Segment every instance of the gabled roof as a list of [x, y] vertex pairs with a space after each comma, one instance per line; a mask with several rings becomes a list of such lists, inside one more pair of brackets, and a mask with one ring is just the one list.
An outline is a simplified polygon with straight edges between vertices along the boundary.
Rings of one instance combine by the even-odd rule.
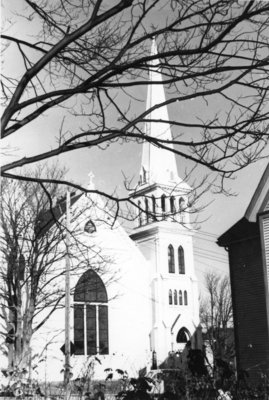
[[239, 241], [244, 239], [250, 239], [259, 236], [259, 224], [257, 221], [257, 217], [258, 213], [264, 211], [265, 207], [269, 200], [269, 162], [263, 174], [247, 209], [243, 218], [242, 218], [228, 230], [218, 238], [217, 243], [218, 245], [223, 247], [227, 246], [231, 243]]
[[251, 222], [249, 221], [244, 217], [241, 219], [222, 235], [218, 238], [217, 243], [220, 247], [225, 247], [232, 243], [247, 239], [251, 239], [255, 237], [259, 236], [259, 226], [258, 222]]
[[254, 222], [256, 221], [257, 215], [260, 212], [264, 211], [264, 209], [269, 200], [269, 162], [262, 176], [253, 196], [249, 205], [246, 211], [245, 216], [249, 221]]

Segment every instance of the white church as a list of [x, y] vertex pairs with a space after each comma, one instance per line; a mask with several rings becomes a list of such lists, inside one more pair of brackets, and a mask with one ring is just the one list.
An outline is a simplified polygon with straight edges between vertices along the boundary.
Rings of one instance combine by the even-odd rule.
[[[105, 368], [120, 369], [128, 372], [129, 376], [136, 376], [142, 368], [151, 369], [154, 361], [157, 366], [162, 365], [172, 353], [181, 352], [189, 340], [194, 348], [200, 348], [199, 327], [198, 285], [195, 271], [193, 249], [193, 237], [195, 232], [190, 222], [190, 211], [188, 207], [188, 197], [192, 189], [178, 176], [175, 154], [144, 142], [142, 152], [142, 159], [139, 182], [131, 195], [137, 205], [135, 225], [130, 235], [117, 221], [112, 227], [104, 221], [109, 218], [101, 199], [96, 195], [79, 195], [72, 206], [71, 214], [80, 209], [84, 210], [75, 222], [80, 231], [80, 239], [83, 244], [96, 251], [96, 262], [93, 258], [80, 274], [71, 273], [71, 295], [70, 338], [72, 345], [71, 367], [74, 378], [79, 376], [84, 365], [92, 358], [99, 358], [95, 370], [96, 376], [105, 378]], [[62, 371], [64, 364], [64, 355], [60, 349], [65, 341], [64, 331], [65, 313], [63, 309], [56, 311], [33, 339], [33, 352], [48, 343], [45, 360], [38, 365], [39, 379], [53, 380], [62, 379]], [[148, 86], [146, 109], [166, 100], [161, 75], [153, 64], [149, 74], [149, 81], [160, 83]], [[145, 126], [145, 133], [149, 136], [172, 140], [170, 125], [147, 122]], [[149, 118], [168, 120], [168, 112], [166, 106], [152, 112]], [[100, 258], [107, 261], [100, 267]], [[153, 42], [152, 51], [156, 53], [156, 46]]]

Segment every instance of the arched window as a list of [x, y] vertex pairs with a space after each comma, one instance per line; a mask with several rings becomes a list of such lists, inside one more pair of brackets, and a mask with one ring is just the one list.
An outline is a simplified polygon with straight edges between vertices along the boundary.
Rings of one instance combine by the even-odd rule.
[[178, 304], [177, 291], [178, 290], [174, 290], [174, 304], [177, 305]]
[[183, 299], [182, 292], [180, 289], [179, 294], [179, 305], [183, 305]]
[[157, 221], [155, 220], [157, 219], [156, 217], [156, 200], [154, 196], [152, 194], [152, 208], [153, 220]]
[[142, 216], [141, 205], [141, 201], [138, 201], [138, 212], [139, 226], [143, 225], [142, 224]]
[[187, 291], [184, 291], [184, 305], [188, 305], [188, 300]]
[[145, 198], [145, 208], [146, 218], [146, 222], [149, 223], [150, 216], [149, 213], [149, 207], [148, 200], [149, 199]]
[[179, 273], [181, 274], [185, 274], [185, 265], [184, 254], [184, 250], [181, 245], [180, 247], [179, 245], [178, 252], [178, 261]]
[[168, 267], [169, 273], [175, 273], [175, 268], [174, 253], [174, 249], [172, 245], [170, 244], [168, 247]]
[[84, 227], [84, 231], [88, 233], [92, 233], [96, 232], [96, 227], [92, 220], [88, 220], [85, 225]]
[[89, 268], [80, 278], [75, 288], [74, 297], [74, 333], [75, 355], [81, 355], [108, 354], [108, 300], [105, 286], [102, 280], [95, 271]]
[[179, 200], [179, 206], [180, 218], [180, 222], [184, 222], [184, 217], [185, 205], [185, 201], [183, 197], [180, 197]]
[[187, 343], [190, 339], [190, 334], [188, 330], [184, 327], [179, 330], [176, 338], [176, 342], [179, 343]]
[[174, 196], [171, 196], [170, 199], [170, 210], [172, 214], [175, 213], [175, 200]]
[[173, 304], [173, 300], [172, 291], [170, 288], [169, 293], [169, 305], [172, 305]]
[[163, 219], [165, 218], [166, 206], [166, 196], [163, 194], [161, 197], [161, 210], [163, 215]]
[[180, 197], [179, 200], [179, 209], [180, 211], [184, 209], [184, 205], [185, 201], [183, 197]]

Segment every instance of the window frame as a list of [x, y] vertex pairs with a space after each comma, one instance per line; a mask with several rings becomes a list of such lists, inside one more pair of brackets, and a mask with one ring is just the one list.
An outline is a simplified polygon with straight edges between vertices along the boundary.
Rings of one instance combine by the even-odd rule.
[[156, 199], [154, 195], [153, 194], [151, 198], [152, 202], [152, 209], [153, 219], [155, 222], [157, 218], [156, 217]]
[[178, 298], [177, 291], [175, 288], [174, 293], [174, 305], [178, 305]]
[[92, 220], [90, 219], [88, 219], [84, 226], [84, 232], [89, 233], [87, 234], [92, 234], [96, 232], [97, 231], [96, 226]]
[[[87, 356], [99, 354], [109, 354], [109, 337], [108, 314], [108, 301], [106, 288], [100, 276], [96, 272], [91, 269], [89, 269], [82, 274], [75, 287], [74, 296], [74, 313], [73, 317], [74, 323], [74, 333], [75, 355], [80, 355]], [[93, 288], [92, 292], [89, 288], [91, 284]], [[89, 343], [93, 341], [93, 345]], [[83, 347], [81, 344], [83, 341]], [[83, 314], [79, 316], [78, 314]]]
[[175, 198], [176, 197], [172, 196], [170, 198], [170, 210], [171, 214], [175, 214], [176, 210], [175, 205]]
[[188, 305], [188, 294], [186, 290], [184, 290], [184, 296], [183, 294], [184, 300], [184, 305]]
[[183, 297], [182, 290], [179, 290], [179, 294], [178, 292], [179, 298], [179, 305], [182, 306], [183, 304]]
[[169, 301], [169, 305], [173, 305], [173, 294], [172, 289], [169, 289], [168, 297]]
[[179, 274], [183, 274], [182, 275], [186, 273], [185, 268], [185, 255], [184, 248], [180, 245], [178, 248], [178, 270]]
[[145, 197], [145, 211], [146, 217], [146, 221], [148, 224], [150, 220], [149, 209], [149, 202], [147, 197]]
[[172, 244], [169, 244], [168, 249], [168, 272], [171, 273], [175, 273], [175, 259], [174, 248]]

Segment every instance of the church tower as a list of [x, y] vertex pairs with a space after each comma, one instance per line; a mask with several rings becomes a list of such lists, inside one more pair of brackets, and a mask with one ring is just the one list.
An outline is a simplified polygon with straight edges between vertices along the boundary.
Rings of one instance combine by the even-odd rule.
[[[148, 264], [148, 270], [141, 279], [148, 278], [151, 322], [150, 340], [151, 352], [156, 351], [158, 366], [167, 358], [169, 353], [183, 350], [188, 340], [192, 342], [192, 347], [199, 347], [197, 330], [199, 325], [198, 287], [194, 269], [193, 242], [193, 231], [190, 221], [189, 196], [191, 192], [191, 187], [178, 176], [177, 165], [172, 143], [163, 143], [172, 150], [161, 149], [153, 144], [144, 142], [142, 152], [142, 162], [139, 181], [136, 190], [132, 193], [138, 208], [137, 226], [133, 230], [130, 236], [143, 254]], [[169, 142], [173, 140], [169, 121], [167, 106], [152, 111], [148, 116], [149, 121], [145, 123], [144, 132], [147, 136], [159, 138]], [[152, 61], [149, 72], [149, 81], [146, 107], [148, 111], [156, 105], [165, 102], [165, 94], [160, 70], [158, 69], [159, 61]], [[156, 44], [153, 39], [151, 51], [152, 54], [157, 54]]]

